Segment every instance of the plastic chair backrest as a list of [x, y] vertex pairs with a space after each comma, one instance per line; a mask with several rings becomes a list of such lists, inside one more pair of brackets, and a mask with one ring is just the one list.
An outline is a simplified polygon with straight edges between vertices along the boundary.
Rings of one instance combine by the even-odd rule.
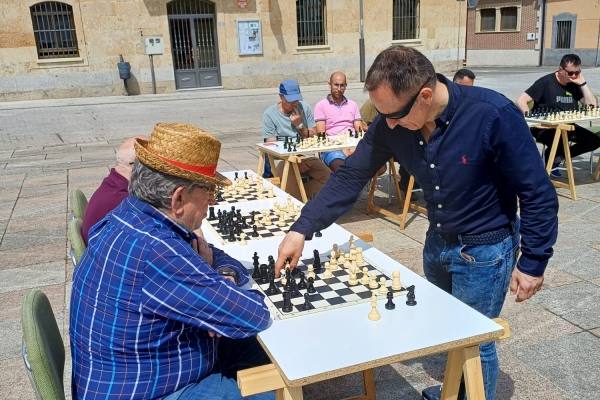
[[79, 218], [79, 219], [83, 220], [86, 207], [87, 207], [88, 201], [84, 193], [80, 189], [76, 189], [71, 192], [71, 199], [70, 197], [71, 205], [71, 211], [75, 218]]
[[63, 380], [65, 357], [64, 345], [50, 304], [47, 297], [42, 291], [35, 289], [27, 293], [23, 301], [21, 312], [21, 320], [23, 336], [22, 349], [22, 354], [25, 367], [37, 399], [42, 400], [65, 400]]
[[68, 222], [68, 236], [70, 244], [70, 252], [71, 260], [74, 267], [78, 264], [84, 253], [86, 249], [85, 243], [81, 234], [81, 229], [82, 221], [78, 218], [74, 218]]

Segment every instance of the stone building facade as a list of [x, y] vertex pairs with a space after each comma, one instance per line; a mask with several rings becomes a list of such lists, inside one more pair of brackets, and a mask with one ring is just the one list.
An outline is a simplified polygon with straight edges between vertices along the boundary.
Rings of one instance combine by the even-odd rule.
[[[302, 83], [325, 82], [332, 71], [339, 69], [346, 71], [350, 80], [358, 80], [360, 72], [359, 52], [360, 4], [363, 3], [363, 26], [366, 69], [381, 49], [397, 43], [415, 47], [429, 56], [441, 71], [455, 70], [462, 63], [465, 48], [466, 2], [454, 0], [115, 0], [72, 0], [50, 1], [28, 0], [4, 0], [0, 5], [0, 100], [9, 100], [112, 95], [124, 94], [125, 90], [116, 68], [120, 55], [131, 65], [131, 77], [128, 81], [129, 93], [152, 93], [152, 69], [154, 73], [157, 93], [166, 93], [185, 88], [210, 87], [237, 88], [274, 87], [283, 78], [295, 77]], [[148, 51], [158, 53], [152, 56], [153, 69]]]
[[510, 65], [557, 65], [564, 54], [571, 53], [579, 54], [585, 66], [600, 66], [600, 0], [479, 0], [476, 6], [468, 9], [467, 18], [466, 61], [469, 66]]

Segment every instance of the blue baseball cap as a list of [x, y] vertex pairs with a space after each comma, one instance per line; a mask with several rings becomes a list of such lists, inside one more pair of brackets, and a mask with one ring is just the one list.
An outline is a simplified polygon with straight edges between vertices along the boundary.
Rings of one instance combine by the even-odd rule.
[[297, 101], [302, 100], [302, 96], [300, 90], [299, 85], [297, 80], [285, 80], [280, 83], [279, 89], [279, 94], [283, 95], [287, 102], [293, 102]]

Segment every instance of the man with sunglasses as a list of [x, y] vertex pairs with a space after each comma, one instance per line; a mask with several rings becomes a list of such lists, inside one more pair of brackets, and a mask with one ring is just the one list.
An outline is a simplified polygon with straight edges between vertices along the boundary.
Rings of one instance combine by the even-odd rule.
[[[341, 134], [347, 133], [348, 129], [357, 130], [362, 130], [362, 120], [357, 103], [345, 97], [345, 92], [347, 85], [346, 75], [342, 71], [337, 71], [331, 74], [328, 84], [330, 88], [330, 92], [325, 99], [318, 102], [315, 106], [315, 112], [316, 130], [320, 133], [325, 133], [329, 136], [335, 136]], [[330, 169], [335, 172], [344, 161], [349, 153], [339, 150], [338, 151], [324, 152], [321, 153], [321, 158]]]
[[[378, 168], [393, 156], [419, 181], [424, 192], [430, 225], [426, 237], [423, 253], [424, 272], [428, 280], [492, 319], [499, 315], [509, 286], [519, 302], [530, 298], [541, 288], [545, 269], [557, 236], [557, 221], [558, 202], [556, 193], [546, 173], [521, 112], [510, 100], [498, 93], [486, 88], [457, 85], [435, 71], [430, 61], [415, 49], [396, 45], [385, 50], [377, 56], [368, 72], [365, 83], [370, 98], [379, 113], [354, 152], [330, 179], [317, 196], [303, 208], [300, 216], [280, 245], [276, 268], [281, 268], [287, 257], [291, 257], [291, 265], [295, 266], [301, 254], [305, 239], [328, 226], [352, 207], [362, 189]], [[494, 343], [490, 342], [480, 346], [486, 399], [494, 399], [499, 366]], [[423, 396], [428, 399], [439, 399], [440, 387], [425, 389]], [[521, 241], [521, 257], [517, 256]]]
[[[581, 70], [581, 58], [575, 54], [567, 54], [562, 57], [558, 70], [540, 78], [517, 99], [517, 104], [523, 113], [529, 112], [529, 104], [533, 103], [532, 112], [543, 109], [557, 111], [578, 110], [579, 104], [596, 106], [596, 100]], [[575, 130], [568, 133], [570, 142], [573, 143], [570, 147], [571, 158], [594, 150], [600, 146], [600, 137], [588, 130], [578, 125], [574, 125]], [[555, 133], [554, 129], [531, 128], [531, 132], [537, 141], [546, 145], [545, 159], [548, 159]], [[561, 141], [559, 143], [552, 171], [552, 176], [561, 176], [557, 166], [564, 160], [564, 149]]]

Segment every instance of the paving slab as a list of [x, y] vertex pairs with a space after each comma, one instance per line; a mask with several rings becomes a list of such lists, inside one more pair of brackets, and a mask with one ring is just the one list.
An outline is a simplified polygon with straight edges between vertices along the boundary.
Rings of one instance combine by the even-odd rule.
[[582, 278], [563, 271], [561, 269], [554, 267], [550, 266], [545, 270], [544, 277], [543, 289], [557, 287], [577, 282], [581, 282]]
[[600, 287], [588, 282], [579, 282], [575, 283], [540, 291], [531, 300], [568, 321], [585, 329], [595, 328], [600, 326]]
[[36, 217], [40, 217], [51, 214], [66, 213], [67, 200], [63, 192], [63, 194], [31, 198], [19, 198], [13, 212], [13, 218], [23, 218], [27, 217], [31, 218]]
[[0, 392], [4, 400], [11, 400], [36, 399], [30, 382], [25, 372], [23, 360], [20, 356], [4, 360], [0, 360]]
[[37, 287], [53, 285], [65, 283], [65, 273], [64, 262], [57, 261], [31, 265], [10, 269], [0, 270], [0, 293], [5, 293], [18, 290]]
[[567, 200], [567, 199], [560, 201], [558, 217], [560, 223], [571, 221], [575, 219], [579, 219], [594, 209], [599, 210], [600, 208], [600, 203], [599, 203], [582, 198], [575, 201]]
[[591, 248], [588, 250], [584, 249], [580, 249], [580, 256], [574, 258], [572, 262], [559, 265], [556, 267], [571, 274], [588, 280], [600, 278], [600, 250]]
[[559, 387], [571, 398], [591, 400], [597, 400], [600, 392], [600, 368], [598, 368], [598, 359], [600, 359], [600, 338], [586, 332], [582, 332], [551, 340], [528, 347], [519, 349], [515, 351], [516, 356], [525, 364], [535, 369], [545, 377]]
[[21, 247], [9, 250], [0, 250], [0, 270], [10, 270], [26, 266], [38, 264], [44, 264], [54, 262], [63, 262], [66, 258], [66, 238], [61, 238], [62, 244], [53, 243], [42, 245], [37, 244], [31, 245], [26, 248]]

